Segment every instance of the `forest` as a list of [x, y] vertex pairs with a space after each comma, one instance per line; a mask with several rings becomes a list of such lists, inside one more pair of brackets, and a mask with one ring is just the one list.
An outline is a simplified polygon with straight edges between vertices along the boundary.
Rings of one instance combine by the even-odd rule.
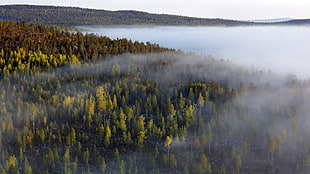
[[67, 31], [55, 27], [23, 22], [14, 22], [0, 21], [0, 173], [19, 173], [23, 174], [40, 173], [156, 173], [208, 173], [230, 174], [249, 173], [308, 173], [310, 169], [309, 117], [310, 81], [300, 81], [295, 76], [279, 77], [268, 72], [257, 71], [238, 66], [226, 61], [207, 56], [193, 54], [160, 47], [155, 44], [137, 42], [125, 39], [112, 40], [106, 37]]
[[162, 14], [155, 14], [144, 12], [131, 10], [123, 11], [114, 11], [90, 9], [73, 7], [44, 6], [28, 5], [0, 5], [0, 20], [11, 21], [16, 21], [20, 22], [25, 21], [31, 23], [50, 25], [66, 26], [89, 25], [152, 25], [175, 26], [223, 26], [227, 27], [240, 26], [268, 26], [272, 25], [283, 26], [291, 26], [310, 25], [310, 19], [296, 19], [284, 22], [265, 23], [261, 22], [254, 22], [233, 20], [217, 18], [200, 18]]
[[173, 15], [159, 14], [153, 14], [144, 12], [136, 11], [116, 11], [100, 10], [80, 8], [70, 7], [44, 6], [24, 5], [4, 5], [0, 7], [0, 20], [15, 21], [24, 21], [32, 23], [46, 24], [51, 25], [71, 26], [82, 25], [176, 25], [199, 26], [199, 25], [206, 26], [232, 26], [249, 25], [253, 25], [256, 23], [250, 22], [239, 21], [233, 20], [217, 19], [197, 18]]

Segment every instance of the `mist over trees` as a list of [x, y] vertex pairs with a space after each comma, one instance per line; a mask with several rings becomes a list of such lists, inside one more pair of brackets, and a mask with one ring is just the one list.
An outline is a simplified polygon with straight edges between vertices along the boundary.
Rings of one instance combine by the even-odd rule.
[[308, 173], [310, 169], [309, 134], [310, 136], [308, 109], [310, 94], [309, 81], [300, 81], [293, 76], [283, 77], [260, 71], [253, 70], [211, 57], [179, 52], [153, 45], [129, 41], [125, 39], [112, 40], [108, 38], [67, 32], [39, 25], [30, 25], [25, 23], [1, 22], [0, 32], [1, 36], [0, 115], [0, 173], [221, 173]]

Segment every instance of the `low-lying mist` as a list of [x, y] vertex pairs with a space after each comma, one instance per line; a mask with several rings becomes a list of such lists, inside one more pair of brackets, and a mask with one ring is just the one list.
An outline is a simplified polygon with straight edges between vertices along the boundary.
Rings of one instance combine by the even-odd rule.
[[[257, 169], [258, 173], [262, 171], [267, 172], [293, 173], [297, 171], [301, 173], [307, 173], [308, 169], [303, 168], [299, 170], [297, 166], [299, 165], [304, 166], [309, 157], [310, 131], [310, 119], [309, 115], [310, 111], [309, 107], [310, 103], [310, 82], [297, 79], [295, 75], [282, 75], [237, 65], [227, 61], [216, 59], [210, 56], [200, 56], [195, 54], [173, 53], [163, 53], [161, 54], [137, 55], [125, 55], [112, 58], [109, 60], [98, 61], [84, 65], [73, 65], [59, 69], [53, 73], [53, 78], [59, 78], [65, 76], [69, 77], [78, 73], [80, 77], [91, 76], [102, 76], [110, 73], [111, 69], [114, 65], [118, 65], [120, 69], [120, 73], [130, 72], [134, 74], [142, 67], [146, 71], [143, 73], [145, 79], [154, 81], [159, 84], [171, 85], [171, 88], [177, 88], [175, 85], [187, 81], [213, 81], [226, 88], [235, 90], [238, 94], [217, 110], [215, 115], [210, 114], [211, 110], [212, 104], [207, 102], [204, 106], [202, 118], [210, 121], [204, 124], [207, 127], [211, 127], [214, 141], [209, 140], [209, 154], [211, 163], [217, 163], [216, 158], [211, 158], [216, 153], [222, 154], [229, 153], [242, 153], [242, 166], [241, 170], [247, 173]], [[171, 148], [171, 152], [178, 154], [176, 158], [181, 158], [184, 148], [193, 148], [192, 146], [198, 146], [196, 148], [208, 148], [208, 145], [202, 146], [192, 143], [198, 141], [203, 141], [203, 134], [190, 134], [172, 142]], [[228, 169], [234, 166], [234, 158], [229, 157], [224, 162]], [[151, 65], [158, 64], [158, 63], [161, 65], [153, 70]], [[70, 85], [78, 85], [76, 84], [69, 84], [64, 88], [70, 88]], [[129, 153], [124, 160], [131, 158]], [[182, 79], [185, 73], [188, 79]], [[46, 80], [37, 78], [39, 81]], [[230, 133], [223, 133], [222, 131]]]
[[266, 71], [270, 71], [283, 74], [296, 74], [299, 78], [308, 79], [310, 76], [310, 72], [308, 66], [308, 60], [310, 53], [308, 46], [310, 42], [308, 39], [310, 36], [309, 27], [225, 27], [195, 27], [155, 26], [114, 26], [110, 27], [98, 26], [82, 26], [78, 28], [86, 29], [86, 32], [95, 33], [99, 35], [105, 35], [114, 38], [126, 38], [146, 42], [157, 43], [163, 46], [182, 50], [188, 52], [193, 52], [206, 55], [212, 55], [217, 58], [231, 61], [235, 63], [252, 67]]
[[[125, 35], [120, 36], [135, 40], [155, 42], [161, 45], [182, 50], [163, 49], [156, 45], [133, 42], [124, 39], [112, 40], [90, 36], [83, 37], [79, 34], [72, 38], [62, 35], [52, 49], [45, 48], [54, 52], [49, 56], [42, 51], [31, 52], [32, 48], [6, 52], [2, 50], [2, 72], [0, 76], [0, 173], [146, 173], [155, 174], [163, 173], [206, 174], [249, 173], [253, 174], [268, 173], [295, 173], [308, 174], [310, 170], [310, 108], [310, 71], [306, 69], [308, 52], [306, 44], [309, 35], [306, 27], [159, 27], [105, 27], [103, 31], [112, 31], [118, 33], [133, 34], [131, 38]], [[58, 54], [59, 44], [66, 55]], [[6, 44], [12, 44], [12, 49], [17, 45], [7, 39]], [[69, 47], [62, 46], [64, 37]], [[97, 25], [98, 33], [102, 32], [102, 27]], [[121, 54], [125, 53], [146, 53], [144, 54]], [[141, 39], [134, 38], [141, 35]]]
[[[181, 172], [201, 173], [205, 171], [245, 173], [308, 173], [310, 162], [310, 128], [309, 108], [310, 100], [310, 82], [298, 79], [295, 75], [285, 75], [247, 67], [209, 56], [178, 52], [163, 53], [140, 55], [127, 54], [78, 65], [72, 65], [27, 75], [16, 73], [3, 77], [1, 89], [3, 95], [0, 100], [3, 105], [1, 116], [10, 115], [14, 118], [23, 118], [29, 121], [25, 123], [19, 120], [2, 120], [5, 124], [0, 125], [2, 130], [10, 130], [10, 127], [26, 124], [33, 129], [41, 125], [50, 132], [44, 136], [52, 137], [49, 141], [61, 142], [65, 145], [60, 153], [67, 168], [70, 159], [65, 158], [68, 150], [73, 156], [75, 152], [74, 139], [60, 135], [60, 130], [64, 132], [70, 132], [68, 123], [78, 123], [78, 119], [83, 120], [82, 125], [75, 126], [77, 140], [83, 142], [86, 147], [81, 149], [86, 151], [91, 148], [90, 153], [98, 153], [105, 158], [105, 173], [115, 173], [124, 169], [133, 171], [132, 166], [143, 165], [142, 169], [134, 169], [142, 173], [149, 173], [148, 170], [153, 170], [153, 173]], [[113, 140], [124, 143], [127, 134], [118, 134], [116, 127], [121, 124], [120, 114], [132, 107], [134, 118], [145, 118], [145, 124], [139, 129], [151, 131], [167, 131], [172, 138], [171, 144], [165, 145], [163, 138], [156, 139], [146, 136], [144, 141], [140, 142], [139, 150], [128, 151], [119, 149], [114, 152], [108, 151], [117, 147], [106, 146], [97, 134], [101, 126], [104, 133], [106, 125], [113, 124]], [[184, 134], [178, 135], [164, 126], [180, 119], [186, 116], [192, 118], [190, 127], [184, 127]], [[114, 108], [104, 114], [98, 113], [99, 93], [104, 93], [107, 101]], [[138, 135], [131, 126], [137, 125], [125, 120], [126, 125], [123, 129], [136, 136], [126, 141], [136, 141]], [[13, 131], [3, 131], [3, 139], [8, 139], [10, 143], [16, 136]], [[171, 108], [156, 111], [154, 115], [150, 114], [153, 109], [152, 102], [164, 109], [167, 102]], [[35, 140], [41, 142], [47, 141], [38, 128], [35, 132]], [[93, 162], [87, 169], [94, 173], [98, 171], [97, 163]], [[184, 94], [189, 107], [178, 106]], [[110, 123], [104, 122], [100, 125], [100, 114], [111, 119]], [[89, 143], [99, 137], [96, 152]], [[141, 143], [146, 146], [154, 148], [154, 152], [141, 150]], [[45, 115], [50, 120], [55, 120], [46, 126], [42, 121]], [[77, 161], [82, 167], [87, 155], [83, 151], [82, 161]], [[2, 152], [6, 153], [6, 149], [9, 143], [3, 143]], [[165, 123], [155, 123], [160, 117]], [[91, 156], [90, 161], [96, 161], [96, 156]], [[176, 124], [173, 129], [179, 129], [181, 125]], [[91, 128], [94, 122], [100, 126]], [[48, 154], [46, 149], [39, 152]], [[199, 94], [199, 90], [204, 90], [204, 94]], [[191, 95], [196, 89], [197, 95]], [[125, 93], [129, 90], [135, 94]], [[11, 103], [17, 104], [16, 109]], [[153, 123], [156, 129], [151, 129]], [[59, 171], [66, 170], [58, 167]], [[119, 154], [118, 150], [125, 151]], [[85, 133], [89, 136], [87, 141]], [[179, 91], [183, 92], [182, 96]]]
[[[281, 75], [237, 65], [230, 62], [215, 59], [210, 56], [208, 57], [189, 54], [185, 55], [179, 54], [165, 55], [152, 55], [133, 57], [137, 64], [146, 64], [161, 60], [164, 62], [170, 59], [174, 60], [172, 64], [167, 63], [160, 72], [153, 72], [146, 77], [156, 80], [160, 83], [165, 83], [175, 81], [181, 82], [187, 79], [179, 79], [182, 73], [190, 73], [190, 80], [201, 80], [214, 81], [227, 88], [232, 88], [240, 93], [218, 111], [218, 114], [209, 116], [212, 104], [205, 104], [206, 115], [202, 116], [206, 119], [209, 117], [220, 117], [223, 123], [216, 123], [216, 126], [212, 128], [214, 137], [220, 138], [217, 142], [213, 142], [216, 147], [212, 153], [230, 153], [226, 148], [232, 148], [237, 147], [241, 152], [245, 141], [248, 146], [248, 152], [244, 152], [243, 157], [243, 166], [244, 172], [254, 172], [246, 169], [261, 168], [267, 167], [265, 172], [293, 173], [297, 171], [303, 173], [296, 168], [293, 163], [300, 163], [307, 161], [307, 154], [309, 154], [310, 135], [310, 131], [309, 127], [310, 123], [309, 111], [310, 97], [310, 82], [297, 79], [295, 75]], [[181, 146], [192, 146], [195, 141], [195, 137], [203, 141], [203, 136], [197, 135], [188, 135]], [[175, 151], [182, 154], [179, 139], [175, 144]], [[225, 163], [230, 164], [234, 159], [228, 158]], [[221, 133], [221, 129], [228, 131], [230, 134]], [[273, 140], [275, 141], [273, 149], [271, 148]], [[274, 169], [268, 169], [268, 165], [274, 167]], [[208, 127], [212, 120], [204, 126]], [[291, 156], [293, 160], [286, 160]], [[305, 173], [310, 171], [306, 168]], [[277, 162], [272, 161], [274, 157]], [[215, 158], [211, 162], [216, 162]]]

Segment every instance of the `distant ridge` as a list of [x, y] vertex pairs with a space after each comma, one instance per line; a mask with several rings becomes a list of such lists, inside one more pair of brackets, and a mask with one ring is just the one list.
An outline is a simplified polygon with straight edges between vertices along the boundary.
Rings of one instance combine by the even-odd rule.
[[0, 8], [0, 20], [17, 21], [25, 21], [31, 23], [35, 23], [53, 25], [71, 26], [82, 25], [157, 25], [186, 26], [241, 26], [274, 25], [310, 25], [310, 19], [297, 19], [285, 18], [261, 20], [243, 21], [222, 19], [218, 18], [214, 19], [206, 18], [200, 18], [162, 14], [154, 14], [145, 12], [130, 10], [114, 11], [90, 9], [84, 8], [72, 7], [50, 6], [26, 5], [2, 5]]
[[296, 26], [300, 25], [304, 25], [309, 26], [310, 24], [310, 19], [296, 19], [294, 20], [287, 21], [281, 22], [276, 23], [274, 24], [285, 25], [298, 25]]
[[24, 21], [32, 23], [48, 24], [57, 25], [171, 25], [212, 26], [228, 26], [251, 25], [255, 25], [255, 23], [242, 21], [231, 20], [217, 19], [195, 18], [182, 16], [161, 14], [152, 14], [144, 12], [136, 11], [114, 11], [100, 10], [70, 7], [44, 6], [28, 5], [4, 5], [0, 7], [0, 20]]
[[249, 22], [264, 23], [272, 23], [281, 22], [285, 22], [290, 21], [295, 19], [292, 18], [277, 18], [273, 19], [260, 19], [252, 20], [248, 20]]
[[255, 24], [261, 23], [259, 24], [270, 25], [284, 26], [282, 25], [289, 26], [309, 26], [310, 24], [310, 19], [301, 19], [285, 18], [279, 18], [277, 19], [273, 19], [267, 20], [269, 19], [263, 20], [253, 20], [251, 21], [257, 23]]

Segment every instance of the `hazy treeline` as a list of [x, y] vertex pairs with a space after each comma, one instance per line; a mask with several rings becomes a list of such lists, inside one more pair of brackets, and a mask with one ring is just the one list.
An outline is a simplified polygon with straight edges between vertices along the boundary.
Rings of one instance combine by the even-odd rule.
[[197, 18], [173, 15], [157, 14], [152, 14], [144, 12], [134, 11], [113, 11], [68, 7], [43, 6], [25, 5], [5, 5], [0, 7], [0, 19], [3, 20], [26, 21], [27, 22], [54, 25], [64, 25], [68, 26], [77, 25], [192, 25], [197, 26], [201, 25], [208, 26], [227, 26], [250, 25], [256, 24], [252, 22], [237, 21], [233, 20], [215, 19], [211, 19]]
[[187, 26], [258, 26], [283, 25], [309, 25], [309, 19], [299, 19], [282, 22], [268, 23], [260, 23], [245, 21], [241, 21], [225, 19], [203, 18], [190, 17], [174, 15], [158, 14], [153, 14], [145, 12], [135, 11], [131, 10], [125, 11], [114, 11], [90, 9], [73, 7], [42, 6], [30, 5], [2, 5], [0, 8], [0, 20], [15, 21], [24, 21], [32, 23], [46, 24], [51, 25], [73, 26], [80, 25], [154, 25]]

